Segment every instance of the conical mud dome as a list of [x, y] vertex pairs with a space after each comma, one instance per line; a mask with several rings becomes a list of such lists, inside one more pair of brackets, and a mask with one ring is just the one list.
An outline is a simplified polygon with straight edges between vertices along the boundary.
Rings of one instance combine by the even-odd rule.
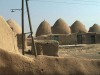
[[50, 25], [47, 21], [43, 21], [43, 23], [42, 21], [38, 28], [36, 33], [36, 37], [42, 35], [46, 35], [51, 34], [51, 26]]
[[9, 19], [7, 22], [11, 29], [18, 34], [21, 34], [22, 32], [20, 25], [14, 20], [13, 19]]
[[60, 19], [57, 20], [52, 28], [52, 33], [55, 34], [70, 34], [71, 32], [70, 28], [65, 22], [65, 21], [60, 18]]
[[100, 26], [98, 24], [94, 24], [91, 28], [90, 26], [89, 32], [93, 32], [100, 33]]
[[87, 33], [88, 32], [86, 28], [85, 29], [85, 25], [84, 25], [79, 21], [75, 21], [70, 28], [71, 28], [71, 32], [74, 33]]

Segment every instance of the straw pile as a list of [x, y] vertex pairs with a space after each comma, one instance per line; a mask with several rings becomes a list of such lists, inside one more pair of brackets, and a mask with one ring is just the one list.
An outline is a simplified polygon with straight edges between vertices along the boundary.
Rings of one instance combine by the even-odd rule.
[[50, 24], [46, 21], [44, 19], [43, 23], [42, 21], [38, 28], [36, 33], [36, 37], [42, 35], [46, 35], [51, 34], [51, 28]]
[[20, 34], [22, 33], [21, 27], [19, 25], [15, 20], [11, 19], [10, 18], [7, 22], [8, 24], [15, 33]]
[[74, 22], [70, 28], [71, 28], [71, 32], [74, 33], [87, 33], [87, 29], [85, 27], [85, 25], [84, 25], [79, 21], [78, 20]]
[[93, 32], [100, 33], [100, 26], [98, 24], [94, 24], [91, 28], [90, 26], [89, 32]]
[[70, 34], [71, 33], [70, 28], [65, 22], [64, 20], [60, 18], [60, 19], [57, 20], [52, 28], [52, 33], [55, 34]]

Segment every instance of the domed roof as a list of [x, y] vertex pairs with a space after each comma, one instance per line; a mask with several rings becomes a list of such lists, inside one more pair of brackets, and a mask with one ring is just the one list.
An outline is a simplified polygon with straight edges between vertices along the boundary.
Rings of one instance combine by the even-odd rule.
[[7, 22], [11, 29], [18, 34], [21, 34], [22, 32], [20, 25], [14, 20], [13, 19], [9, 19], [8, 21], [7, 19]]
[[90, 26], [89, 32], [93, 32], [100, 33], [100, 26], [98, 24], [94, 24], [91, 28]]
[[85, 29], [85, 25], [84, 25], [79, 21], [78, 20], [76, 21], [72, 24], [70, 28], [71, 28], [71, 32], [74, 33], [87, 33], [88, 32], [86, 28]]
[[70, 28], [66, 23], [65, 21], [60, 18], [61, 19], [58, 19], [55, 23], [52, 28], [52, 33], [55, 34], [70, 34], [71, 32]]
[[38, 28], [36, 33], [36, 37], [42, 35], [46, 35], [51, 34], [51, 28], [50, 24], [46, 21], [44, 19], [43, 23], [42, 21]]

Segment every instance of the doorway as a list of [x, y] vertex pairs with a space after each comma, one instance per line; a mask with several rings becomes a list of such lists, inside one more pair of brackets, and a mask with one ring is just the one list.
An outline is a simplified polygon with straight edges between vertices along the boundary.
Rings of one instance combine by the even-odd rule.
[[77, 35], [77, 40], [78, 44], [82, 44], [82, 35]]
[[95, 44], [95, 35], [92, 35], [91, 38], [91, 44]]
[[54, 36], [54, 40], [59, 41], [59, 37], [60, 36], [56, 35]]

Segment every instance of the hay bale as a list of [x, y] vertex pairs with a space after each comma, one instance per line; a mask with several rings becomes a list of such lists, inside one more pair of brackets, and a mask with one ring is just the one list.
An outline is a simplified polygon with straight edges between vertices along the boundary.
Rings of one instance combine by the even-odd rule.
[[17, 41], [17, 36], [16, 35], [11, 29], [3, 17], [0, 16], [0, 48], [10, 51], [14, 52], [18, 52]]
[[89, 32], [91, 32], [100, 33], [100, 26], [98, 24], [94, 24], [91, 28], [90, 26]]
[[22, 32], [20, 25], [14, 20], [13, 19], [9, 19], [8, 21], [7, 19], [7, 22], [11, 29], [18, 34], [21, 34]]
[[51, 28], [50, 24], [46, 21], [44, 19], [43, 23], [42, 21], [38, 28], [36, 32], [36, 37], [42, 35], [46, 35], [51, 34]]
[[[36, 45], [37, 53], [38, 55], [42, 55], [43, 53], [43, 55], [54, 56], [58, 56], [58, 52], [59, 44], [57, 41], [51, 40], [44, 40], [46, 41], [42, 40], [37, 40], [39, 41], [35, 41]], [[32, 48], [31, 52], [33, 50], [33, 46]]]
[[72, 24], [70, 28], [71, 28], [71, 32], [74, 33], [87, 33], [87, 29], [85, 27], [85, 25], [84, 25], [79, 21], [78, 20], [76, 21]]
[[65, 22], [64, 20], [60, 18], [61, 19], [58, 19], [52, 27], [51, 30], [52, 28], [52, 33], [55, 34], [70, 34], [71, 33], [70, 28]]

